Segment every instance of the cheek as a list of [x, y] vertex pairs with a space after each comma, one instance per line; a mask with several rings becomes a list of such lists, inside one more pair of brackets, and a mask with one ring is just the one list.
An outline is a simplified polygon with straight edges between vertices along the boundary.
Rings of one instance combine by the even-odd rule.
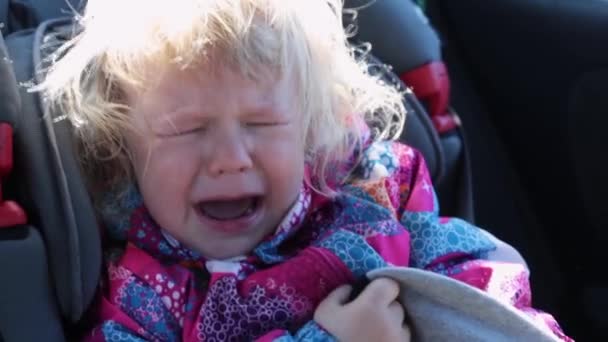
[[142, 191], [148, 194], [163, 194], [163, 196], [174, 200], [185, 195], [197, 173], [197, 167], [199, 160], [192, 155], [191, 147], [175, 146], [171, 144], [157, 143], [152, 142], [142, 148], [138, 149], [140, 155], [136, 157], [135, 166], [136, 176]]
[[266, 137], [263, 137], [256, 140], [256, 149], [263, 154], [264, 158], [273, 160], [277, 162], [288, 164], [287, 166], [300, 163], [304, 157], [304, 148], [301, 140], [298, 135], [300, 133], [292, 127], [288, 129], [282, 129], [278, 132], [274, 132]]
[[187, 221], [190, 205], [192, 185], [196, 178], [197, 172], [197, 161], [191, 155], [189, 150], [170, 148], [161, 144], [153, 146], [150, 156], [145, 162], [137, 176], [138, 183], [147, 207], [155, 221], [162, 227], [179, 236], [179, 232], [172, 230]]
[[299, 192], [304, 176], [304, 154], [303, 147], [294, 139], [289, 140], [275, 141], [273, 145], [268, 145], [267, 148], [261, 150], [263, 168], [265, 169], [267, 181], [272, 184], [274, 189], [280, 191], [287, 201], [293, 200], [293, 198]]
[[152, 146], [145, 161], [145, 174], [156, 177], [158, 181], [166, 182], [177, 181], [183, 181], [192, 177], [197, 171], [200, 161], [195, 152], [196, 149], [192, 146], [184, 145], [181, 146], [177, 145], [173, 146], [170, 144], [158, 144]]

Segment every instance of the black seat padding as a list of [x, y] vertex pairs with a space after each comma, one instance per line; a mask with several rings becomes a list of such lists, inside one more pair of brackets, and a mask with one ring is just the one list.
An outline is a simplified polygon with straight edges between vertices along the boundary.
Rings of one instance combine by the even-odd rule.
[[31, 9], [40, 23], [47, 20], [73, 15], [75, 10], [77, 11], [82, 9], [82, 7], [86, 1], [84, 0], [18, 0], [27, 5], [27, 7]]
[[20, 226], [0, 231], [0, 268], [2, 272], [2, 278], [0, 300], [0, 337], [7, 341], [61, 341], [65, 339], [61, 320], [56, 303], [55, 297], [50, 282], [45, 245], [38, 229], [31, 226]]
[[84, 0], [0, 0], [0, 32], [5, 36], [13, 32], [21, 30], [35, 28], [43, 21], [60, 17], [68, 16], [72, 15], [75, 10], [80, 10], [86, 1]]

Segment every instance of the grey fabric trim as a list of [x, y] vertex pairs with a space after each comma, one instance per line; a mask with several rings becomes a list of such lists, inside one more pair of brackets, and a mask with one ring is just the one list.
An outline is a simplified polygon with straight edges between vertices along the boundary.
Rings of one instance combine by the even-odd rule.
[[371, 279], [386, 277], [396, 280], [401, 286], [400, 300], [406, 311], [413, 331], [412, 341], [420, 342], [439, 341], [491, 341], [495, 342], [508, 341], [532, 341], [536, 342], [553, 341], [560, 341], [548, 329], [544, 330], [514, 308], [493, 298], [481, 291], [451, 278], [419, 269], [391, 267], [372, 271], [367, 275]]
[[[76, 322], [82, 317], [93, 298], [96, 289], [101, 268], [101, 249], [100, 236], [96, 216], [83, 179], [80, 172], [80, 168], [75, 156], [71, 128], [66, 120], [55, 120], [53, 115], [40, 96], [35, 96], [42, 111], [42, 117], [48, 141], [48, 152], [51, 159], [56, 183], [56, 196], [61, 206], [64, 222], [63, 230], [65, 247], [69, 257], [65, 260], [67, 270], [65, 283], [57, 283], [58, 287], [65, 286], [68, 291], [69, 295], [59, 296], [63, 305], [64, 313], [71, 322]], [[34, 34], [32, 58], [35, 69], [34, 74], [38, 82], [42, 81], [42, 71], [45, 61], [45, 39], [46, 35], [69, 34], [72, 30], [72, 21], [68, 18], [44, 21], [38, 28]]]

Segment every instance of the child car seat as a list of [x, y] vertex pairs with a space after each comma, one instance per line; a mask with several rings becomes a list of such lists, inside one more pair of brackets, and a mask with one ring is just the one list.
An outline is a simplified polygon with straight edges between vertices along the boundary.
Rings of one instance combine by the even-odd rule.
[[[13, 201], [13, 208], [2, 212], [2, 224], [0, 228], [0, 268], [3, 274], [0, 286], [3, 292], [0, 298], [0, 340], [33, 340], [47, 336], [56, 336], [55, 340], [61, 340], [63, 334], [54, 299], [54, 295], [49, 278], [45, 243], [41, 235], [41, 231], [31, 224], [26, 224], [26, 216]], [[3, 161], [2, 184], [2, 197], [13, 197], [15, 184], [23, 178], [10, 173], [12, 161], [12, 129], [17, 126], [20, 118], [20, 100], [14, 74], [2, 39], [0, 39], [0, 108], [0, 119], [3, 130], [1, 137], [0, 148]], [[27, 322], [35, 322], [36, 328], [30, 327]], [[46, 331], [44, 336], [39, 329]], [[8, 202], [2, 201], [3, 207]]]
[[[28, 82], [37, 78], [45, 57], [72, 33], [72, 21], [68, 19], [56, 19], [43, 22], [36, 29], [15, 32], [6, 37], [6, 43], [12, 64], [3, 63], [0, 83], [10, 92], [2, 93], [1, 104], [8, 100], [21, 104], [19, 108], [2, 108], [0, 119], [10, 118], [15, 130], [15, 169], [10, 183], [12, 195], [28, 214], [29, 224], [0, 230], [0, 264], [5, 281], [0, 282], [0, 332], [6, 341], [62, 341], [67, 338], [93, 299], [100, 272], [101, 258], [101, 244], [98, 224], [77, 163], [69, 122], [61, 119], [61, 113], [47, 113], [38, 94], [28, 93], [23, 86], [16, 92], [15, 79], [7, 65], [12, 66], [18, 82]], [[442, 141], [425, 109], [411, 92], [406, 92], [405, 103], [409, 112], [404, 140], [421, 151], [429, 162], [430, 173], [436, 183], [446, 182], [442, 175], [450, 172]], [[373, 71], [382, 73], [386, 80], [403, 86], [399, 77], [378, 61]], [[386, 10], [410, 13], [412, 3], [403, 0], [398, 8], [380, 7]], [[359, 33], [363, 36], [367, 27], [362, 15]], [[431, 53], [430, 60], [436, 60], [438, 55]], [[420, 32], [432, 29], [427, 24]], [[377, 2], [370, 9], [385, 2]]]
[[[29, 216], [29, 226], [20, 226], [0, 231], [0, 241], [14, 248], [0, 248], [1, 262], [11, 264], [1, 269], [8, 270], [1, 285], [3, 291], [0, 320], [0, 332], [8, 341], [51, 340], [63, 341], [61, 316], [68, 324], [79, 320], [93, 296], [98, 279], [100, 267], [99, 233], [96, 221], [73, 151], [69, 127], [63, 122], [53, 123], [51, 117], [42, 113], [40, 100], [36, 94], [28, 94], [22, 86], [10, 100], [20, 104], [20, 110], [4, 111], [3, 117], [13, 116], [15, 146], [15, 169], [10, 183], [13, 196], [25, 209]], [[7, 43], [11, 52], [2, 67], [12, 66], [21, 81], [30, 81], [34, 74], [35, 59], [41, 55], [41, 50], [34, 51], [32, 43], [38, 32], [44, 32], [43, 26], [40, 31], [24, 31], [11, 35]], [[4, 88], [17, 90], [14, 75], [4, 72], [2, 82]], [[8, 286], [13, 286], [14, 291], [9, 291]]]
[[[387, 0], [372, 2], [368, 0], [345, 0], [345, 7], [358, 9], [355, 23], [352, 16], [345, 15], [346, 25], [354, 24], [356, 35], [351, 39], [355, 42], [371, 42], [373, 54], [392, 68], [392, 74], [396, 74], [414, 93], [423, 104], [432, 121], [434, 130], [427, 133], [438, 139], [438, 153], [429, 153], [422, 148], [428, 165], [433, 172], [433, 181], [437, 190], [442, 214], [449, 216], [457, 216], [474, 223], [472, 187], [468, 153], [466, 147], [464, 131], [456, 114], [449, 106], [450, 90], [450, 82], [446, 67], [441, 58], [441, 43], [436, 33], [420, 8], [413, 1]], [[415, 135], [420, 128], [408, 121], [402, 140], [409, 142], [410, 136]]]

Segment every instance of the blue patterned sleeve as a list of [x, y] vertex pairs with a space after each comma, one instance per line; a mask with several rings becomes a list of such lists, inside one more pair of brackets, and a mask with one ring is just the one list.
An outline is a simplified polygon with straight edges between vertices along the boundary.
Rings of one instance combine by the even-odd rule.
[[[449, 267], [455, 262], [461, 262], [465, 260], [480, 259], [486, 259], [489, 253], [496, 249], [496, 245], [477, 227], [463, 220], [456, 218], [447, 218], [439, 217], [437, 209], [427, 212], [405, 211], [401, 219], [402, 224], [409, 230], [411, 238], [411, 267], [439, 270], [443, 267]], [[438, 202], [435, 196], [434, 201]]]
[[[363, 152], [360, 164], [355, 173], [356, 178], [352, 188], [359, 189], [359, 195], [352, 190], [349, 192], [390, 212], [392, 219], [396, 218], [402, 227], [409, 232], [409, 241], [403, 242], [402, 249], [407, 250], [405, 244], [409, 244], [409, 262], [407, 266], [435, 271], [469, 260], [484, 259], [496, 248], [495, 244], [477, 227], [461, 219], [440, 217], [439, 204], [425, 160], [420, 152], [406, 145], [400, 143], [387, 141], [373, 143]], [[376, 218], [367, 218], [368, 223], [382, 221]], [[348, 215], [353, 217], [362, 211], [360, 209]], [[400, 265], [393, 260], [389, 260], [394, 265]], [[388, 237], [396, 234], [388, 232]], [[371, 212], [368, 207], [366, 212]]]
[[407, 194], [401, 208], [400, 222], [410, 233], [411, 242], [410, 261], [410, 266], [441, 272], [442, 269], [467, 260], [486, 259], [489, 253], [495, 250], [496, 246], [481, 229], [461, 219], [449, 217], [441, 217], [439, 213], [439, 202], [424, 160], [418, 152], [414, 152], [412, 158], [403, 166], [410, 170], [410, 176]]
[[122, 342], [144, 342], [147, 340], [139, 336], [129, 329], [123, 325], [112, 320], [108, 320], [103, 323], [92, 331], [92, 333], [84, 338], [84, 341], [91, 342], [101, 342], [105, 341]]

